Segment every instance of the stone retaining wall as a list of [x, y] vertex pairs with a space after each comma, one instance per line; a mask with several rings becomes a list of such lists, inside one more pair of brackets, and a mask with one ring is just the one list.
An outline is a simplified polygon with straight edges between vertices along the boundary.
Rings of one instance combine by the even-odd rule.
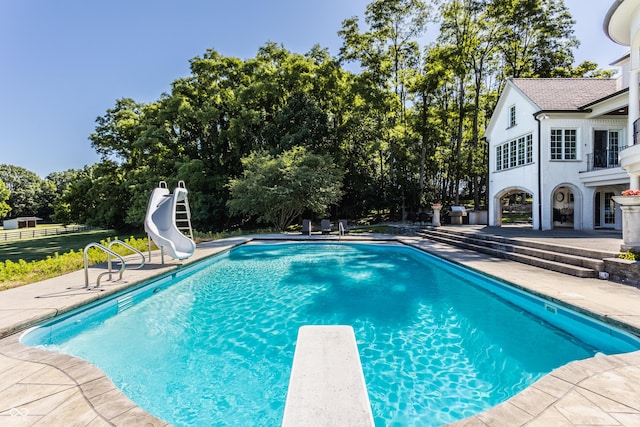
[[604, 270], [609, 273], [609, 280], [637, 287], [640, 287], [640, 262], [614, 258], [608, 258], [603, 260], [605, 264]]

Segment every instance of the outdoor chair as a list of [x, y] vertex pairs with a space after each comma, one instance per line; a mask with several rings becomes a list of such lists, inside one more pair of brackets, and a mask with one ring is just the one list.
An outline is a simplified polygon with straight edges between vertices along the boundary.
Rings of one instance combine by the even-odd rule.
[[321, 230], [322, 234], [330, 234], [331, 230], [331, 224], [329, 219], [322, 219], [321, 222]]

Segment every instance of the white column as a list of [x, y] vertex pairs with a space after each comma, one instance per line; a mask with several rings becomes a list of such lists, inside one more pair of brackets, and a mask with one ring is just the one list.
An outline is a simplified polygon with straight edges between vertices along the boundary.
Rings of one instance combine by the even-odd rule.
[[442, 206], [432, 206], [433, 211], [432, 224], [435, 227], [440, 227], [441, 225], [441, 212]]
[[633, 139], [634, 123], [640, 116], [640, 99], [639, 92], [640, 94], [638, 78], [640, 69], [634, 67], [630, 72], [629, 81], [629, 95], [628, 118], [628, 140], [629, 145], [634, 143]]

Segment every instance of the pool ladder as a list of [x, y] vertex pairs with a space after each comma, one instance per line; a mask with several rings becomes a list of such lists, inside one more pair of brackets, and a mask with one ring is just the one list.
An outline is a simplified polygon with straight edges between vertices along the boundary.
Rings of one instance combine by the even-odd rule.
[[129, 269], [139, 269], [143, 267], [145, 263], [145, 256], [140, 251], [121, 240], [116, 239], [110, 242], [108, 247], [96, 242], [93, 242], [86, 245], [83, 252], [84, 256], [84, 266], [85, 288], [89, 288], [88, 257], [88, 250], [93, 247], [97, 248], [107, 253], [107, 271], [99, 274], [96, 280], [96, 288], [100, 286], [101, 278], [106, 275], [109, 276], [108, 280], [112, 280], [113, 270], [113, 257], [118, 258], [121, 264], [118, 273], [118, 280], [122, 280], [123, 273], [127, 266], [123, 257], [111, 249], [115, 245], [121, 245], [138, 254], [141, 258], [141, 263], [137, 266]]
[[338, 221], [338, 229], [339, 241], [341, 237], [345, 235], [345, 231], [344, 224], [340, 221]]

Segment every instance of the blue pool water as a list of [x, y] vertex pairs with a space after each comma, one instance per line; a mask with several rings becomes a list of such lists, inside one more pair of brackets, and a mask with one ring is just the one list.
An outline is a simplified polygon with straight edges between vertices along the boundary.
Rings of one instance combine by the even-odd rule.
[[[276, 426], [281, 424], [298, 327], [309, 324], [348, 324], [354, 329], [377, 426], [436, 426], [478, 413], [509, 398], [555, 368], [574, 360], [588, 358], [599, 352], [624, 352], [640, 348], [635, 338], [528, 295], [503, 284], [407, 247], [357, 244], [302, 244], [248, 244], [122, 296], [39, 328], [23, 336], [23, 343], [78, 356], [100, 367], [126, 395], [148, 411], [177, 426], [249, 425]], [[545, 322], [544, 318], [570, 330], [571, 335]], [[499, 293], [513, 302], [496, 297]]]

